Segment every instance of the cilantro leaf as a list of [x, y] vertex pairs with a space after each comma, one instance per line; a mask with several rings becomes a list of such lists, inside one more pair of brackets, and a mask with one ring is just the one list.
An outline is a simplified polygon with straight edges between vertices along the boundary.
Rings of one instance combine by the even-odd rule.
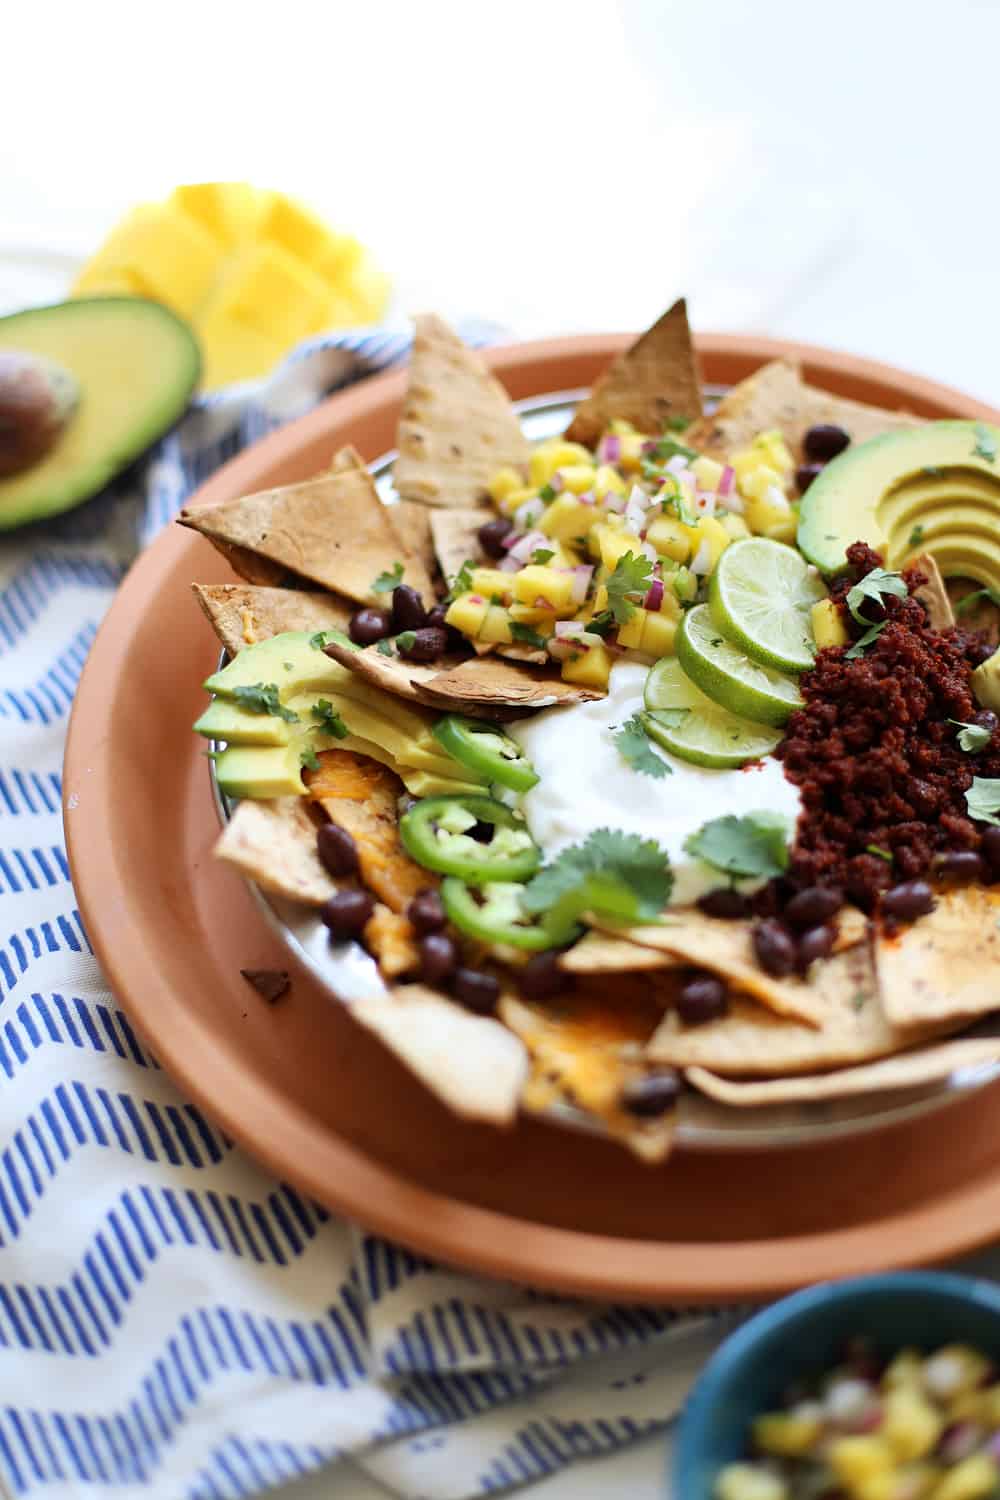
[[922, 540], [924, 533], [924, 529], [923, 525], [918, 523], [911, 528], [908, 539], [908, 546], [915, 547], [919, 545]]
[[660, 463], [665, 463], [675, 456], [682, 456], [685, 460], [690, 461], [697, 459], [698, 455], [696, 451], [673, 438], [666, 435], [653, 445], [646, 456]]
[[553, 549], [538, 548], [531, 554], [531, 564], [543, 565], [549, 562], [555, 554]]
[[377, 594], [392, 592], [402, 581], [404, 566], [402, 561], [396, 561], [390, 570], [384, 571], [376, 577], [371, 586], [371, 591]]
[[396, 638], [397, 651], [405, 653], [411, 649], [414, 644], [416, 637], [416, 632], [413, 630], [408, 630], [399, 634]]
[[546, 483], [538, 489], [538, 498], [547, 503], [555, 499], [557, 493], [554, 487], [551, 483]]
[[667, 853], [657, 842], [603, 827], [591, 833], [583, 843], [571, 846], [533, 877], [526, 887], [522, 899], [525, 909], [533, 913], [543, 912], [575, 895], [585, 895], [599, 882], [606, 887], [615, 887], [634, 900], [634, 919], [650, 921], [658, 917], [669, 898], [673, 885], [673, 877]]
[[669, 417], [666, 423], [666, 431], [681, 432], [686, 430], [691, 424], [692, 419], [682, 415]]
[[472, 572], [476, 563], [471, 559], [466, 559], [452, 579], [447, 597], [447, 602], [451, 602], [457, 597], [472, 590]]
[[984, 598], [1000, 608], [1000, 591], [991, 587], [984, 587], [965, 595], [955, 606], [955, 615], [962, 615], [974, 607], [979, 602]]
[[777, 813], [757, 812], [740, 817], [728, 815], [707, 821], [700, 829], [685, 840], [684, 847], [687, 852], [733, 877], [759, 877], [768, 878], [782, 874], [789, 864], [787, 842], [789, 829], [787, 819]]
[[312, 717], [317, 721], [317, 727], [337, 739], [344, 739], [350, 732], [342, 717], [329, 700], [319, 699], [311, 708]]
[[1000, 826], [1000, 817], [995, 816], [1000, 810], [1000, 778], [986, 778], [973, 776], [971, 787], [965, 793], [967, 808], [970, 818]]
[[666, 478], [672, 482], [672, 487], [668, 490], [662, 490], [658, 496], [664, 514], [672, 512], [683, 525], [696, 525], [699, 518], [687, 503], [686, 492], [677, 477], [671, 475]]
[[300, 763], [302, 767], [311, 771], [318, 771], [320, 768], [320, 762], [314, 748], [310, 745], [306, 745], [301, 752], [300, 759]]
[[324, 631], [319, 631], [310, 637], [310, 646], [319, 650], [323, 650], [327, 642], [327, 633]]
[[992, 464], [996, 463], [997, 453], [997, 444], [992, 434], [987, 426], [980, 422], [975, 425], [975, 433], [976, 441], [973, 451], [973, 456], [977, 456]]
[[615, 620], [610, 610], [603, 610], [594, 615], [586, 624], [585, 628], [588, 632], [596, 634], [604, 638], [611, 634], [615, 626]]
[[531, 646], [537, 649], [545, 650], [547, 645], [546, 639], [528, 625], [519, 621], [511, 621], [509, 625], [510, 633], [513, 641]]
[[672, 773], [672, 767], [653, 751], [648, 739], [642, 715], [637, 713], [615, 730], [613, 740], [622, 758], [635, 771], [659, 780]]
[[634, 614], [636, 602], [640, 602], [647, 592], [652, 581], [652, 563], [645, 556], [628, 551], [618, 559], [613, 572], [606, 582], [609, 610], [616, 624], [620, 625], [627, 624]]
[[393, 657], [395, 653], [391, 640], [387, 638], [382, 638], [377, 642], [376, 651], [384, 656]]
[[861, 612], [860, 607], [867, 598], [879, 600], [884, 595], [891, 595], [902, 598], [908, 597], [908, 588], [900, 573], [887, 571], [880, 568], [875, 568], [851, 588], [846, 597], [846, 603], [851, 614], [857, 623], [868, 626], [873, 622]]
[[298, 714], [281, 704], [277, 685], [273, 683], [267, 684], [259, 683], [252, 685], [244, 685], [233, 688], [231, 695], [235, 702], [244, 710], [251, 713], [276, 716], [290, 723], [298, 722]]
[[874, 625], [845, 652], [845, 659], [852, 660], [862, 657], [869, 646], [875, 642], [887, 625], [889, 621], [883, 621]]
[[893, 862], [894, 857], [891, 851], [875, 844], [869, 844], [865, 846], [865, 852], [878, 857], [890, 864]]
[[957, 737], [959, 747], [966, 753], [977, 753], [986, 747], [992, 739], [991, 731], [983, 726], [949, 718], [948, 722], [957, 726], [960, 732]]

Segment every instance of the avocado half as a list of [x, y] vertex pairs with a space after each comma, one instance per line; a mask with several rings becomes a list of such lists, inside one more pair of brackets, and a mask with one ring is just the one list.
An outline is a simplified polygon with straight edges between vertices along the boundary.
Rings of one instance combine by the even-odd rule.
[[192, 330], [164, 305], [141, 298], [96, 297], [31, 309], [0, 319], [0, 350], [19, 350], [56, 363], [73, 375], [80, 389], [79, 405], [51, 450], [28, 469], [0, 480], [0, 531], [60, 514], [94, 496], [168, 431], [182, 415], [199, 380], [202, 356]]
[[825, 574], [834, 574], [845, 566], [847, 547], [860, 539], [879, 551], [890, 568], [897, 569], [921, 553], [931, 554], [944, 577], [967, 577], [1000, 590], [1000, 428], [977, 421], [938, 421], [907, 431], [887, 434], [846, 450], [829, 463], [811, 484], [801, 502], [797, 541], [803, 554]]

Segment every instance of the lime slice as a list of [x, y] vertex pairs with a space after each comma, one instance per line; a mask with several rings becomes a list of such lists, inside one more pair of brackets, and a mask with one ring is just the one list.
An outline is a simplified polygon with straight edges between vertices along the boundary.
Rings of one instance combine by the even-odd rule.
[[826, 595], [826, 589], [816, 570], [811, 568], [795, 548], [765, 537], [750, 537], [731, 544], [722, 554], [709, 583], [709, 602], [713, 621], [729, 639], [762, 665], [779, 670], [802, 672], [813, 664], [815, 646], [810, 618], [811, 607]]
[[643, 719], [648, 734], [666, 749], [682, 759], [701, 766], [717, 768], [734, 768], [758, 759], [772, 751], [782, 738], [781, 731], [730, 713], [706, 696], [687, 676], [676, 658], [664, 657], [651, 669], [645, 685], [645, 712]]
[[723, 636], [713, 621], [709, 607], [702, 603], [684, 613], [675, 641], [676, 656], [687, 676], [706, 694], [725, 709], [762, 724], [782, 726], [802, 701], [795, 679], [756, 662], [739, 647]]

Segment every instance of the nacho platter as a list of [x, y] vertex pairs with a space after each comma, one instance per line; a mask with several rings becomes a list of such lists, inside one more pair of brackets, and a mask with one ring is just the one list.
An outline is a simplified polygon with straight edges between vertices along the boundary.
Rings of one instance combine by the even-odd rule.
[[[858, 909], [847, 906], [841, 919], [839, 944], [851, 951], [809, 971], [803, 984], [796, 975], [783, 985], [755, 970], [752, 953], [736, 962], [733, 925], [681, 916], [691, 932], [670, 931], [682, 918], [666, 916], [660, 933], [633, 927], [634, 946], [611, 934], [609, 946], [630, 951], [634, 963], [599, 948], [600, 914], [590, 937], [566, 955], [566, 967], [582, 977], [580, 994], [568, 1007], [564, 999], [553, 1008], [504, 996], [498, 1010], [509, 1032], [522, 1039], [535, 1062], [532, 1079], [521, 1085], [520, 1106], [548, 1117], [610, 1130], [642, 1156], [655, 1161], [664, 1155], [671, 1136], [690, 1145], [761, 1145], [815, 1138], [895, 1121], [995, 1075], [999, 1045], [988, 1022], [974, 1040], [949, 1044], [940, 1040], [962, 1029], [985, 1002], [962, 1009], [940, 999], [934, 1021], [911, 1027], [905, 1001], [892, 1026], [880, 1019], [880, 983], [871, 966], [872, 933]], [[662, 1025], [642, 1020], [644, 1044], [654, 1063], [684, 1068], [698, 1094], [683, 1093], [669, 1132], [621, 1119], [621, 1111], [580, 1108], [572, 1087], [548, 1086], [565, 1061], [565, 1011], [575, 1006], [580, 1016], [569, 1015], [571, 1031], [581, 1015], [592, 1033], [608, 1019], [598, 976], [608, 973], [631, 974], [663, 970], [643, 990], [664, 988], [658, 1004]], [[433, 1029], [434, 995], [412, 981], [396, 991], [411, 1012], [420, 1001], [422, 1022], [414, 1027], [391, 1005], [374, 963], [353, 947], [348, 960], [339, 946], [331, 951], [317, 917], [271, 893], [263, 898], [301, 958], [337, 995], [351, 1003], [359, 1021], [369, 1007], [372, 1025], [426, 1081], [441, 1092], [442, 1054], [428, 1066], [409, 1041], [394, 1034], [397, 1023], [403, 1032]], [[469, 689], [470, 673], [488, 682], [490, 711], [496, 719], [556, 701], [555, 685], [548, 676], [543, 690], [525, 671], [496, 662], [489, 669], [474, 658], [408, 669], [408, 686], [416, 701], [433, 708], [453, 706], [444, 683], [461, 684], [461, 708], [475, 714], [483, 709]], [[712, 415], [694, 425], [692, 438], [706, 451], [721, 443], [728, 403], [737, 426], [743, 422], [743, 442], [753, 443], [799, 379], [789, 367], [776, 367], [776, 396], [767, 391], [767, 374], [749, 380]], [[683, 973], [718, 973], [734, 990], [729, 1014], [706, 1025], [679, 1028], [686, 1034], [677, 1038], [676, 1016], [671, 1022], [671, 996], [662, 981], [675, 979], [679, 961], [689, 964]], [[575, 394], [522, 403], [517, 412], [525, 437], [542, 443], [579, 421], [603, 390], [599, 380], [590, 398], [574, 399]], [[808, 414], [826, 420], [838, 415], [857, 423], [860, 436], [913, 429], [918, 419], [901, 415], [876, 413], [864, 406], [809, 391]], [[441, 539], [459, 534], [459, 551], [468, 546], [470, 520], [459, 512], [431, 511], [430, 536], [445, 575], [458, 570], [457, 551], [448, 552]], [[922, 592], [930, 624], [949, 624], [934, 618], [934, 610], [951, 609], [930, 563], [932, 578], [918, 577], [912, 592]], [[943, 925], [954, 908], [951, 926], [961, 932], [970, 926], [963, 907], [971, 894], [947, 887], [939, 894]], [[795, 1078], [784, 1100], [780, 1077], [755, 1086], [728, 1085], [725, 1074], [776, 1074], [783, 1070]], [[371, 466], [381, 498], [393, 503], [392, 453]], [[269, 857], [263, 845], [245, 858], [245, 850], [232, 862], [258, 878]], [[365, 680], [380, 688], [395, 685], [386, 664], [369, 651], [373, 672]], [[511, 1069], [507, 1102], [488, 1118], [507, 1123], [517, 1087], [516, 1070]], [[331, 656], [348, 666], [358, 646], [350, 641], [327, 647]], [[531, 651], [512, 649], [514, 660], [537, 667], [544, 659], [534, 642]], [[363, 604], [363, 563], [346, 591]], [[918, 943], [917, 956], [901, 966], [908, 978], [928, 960]], [[453, 474], [443, 488], [442, 506], [457, 506]], [[464, 1044], [442, 1042], [443, 1051], [475, 1047], [473, 1023]], [[310, 578], [328, 581], [307, 568], [292, 568], [296, 585]], [[619, 1059], [631, 1040], [626, 1031], [615, 1041]], [[755, 1047], [765, 1060], [745, 1066]], [[857, 1023], [848, 1012], [860, 1008], [865, 1012]], [[246, 534], [222, 539], [244, 544]], [[453, 1010], [445, 1029], [461, 1018]], [[451, 526], [434, 527], [443, 514]], [[839, 1068], [843, 1085], [827, 1069]], [[458, 1110], [470, 1112], [467, 1099]], [[796, 1022], [803, 1039], [796, 1043]], [[501, 1046], [497, 1065], [504, 1066]]]

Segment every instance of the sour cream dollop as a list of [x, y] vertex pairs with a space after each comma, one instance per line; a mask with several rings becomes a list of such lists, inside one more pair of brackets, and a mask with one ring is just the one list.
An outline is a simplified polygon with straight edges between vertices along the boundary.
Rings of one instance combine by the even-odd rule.
[[765, 811], [784, 814], [793, 830], [802, 804], [798, 789], [785, 778], [781, 764], [770, 756], [746, 769], [723, 770], [698, 767], [655, 747], [673, 773], [659, 780], [635, 771], [622, 759], [612, 733], [643, 707], [643, 690], [649, 667], [625, 659], [614, 666], [606, 698], [566, 708], [552, 708], [508, 727], [541, 778], [520, 802], [531, 832], [548, 860], [603, 826], [657, 840], [669, 855], [675, 878], [671, 904], [686, 905], [727, 878], [684, 851], [684, 841], [711, 818]]

